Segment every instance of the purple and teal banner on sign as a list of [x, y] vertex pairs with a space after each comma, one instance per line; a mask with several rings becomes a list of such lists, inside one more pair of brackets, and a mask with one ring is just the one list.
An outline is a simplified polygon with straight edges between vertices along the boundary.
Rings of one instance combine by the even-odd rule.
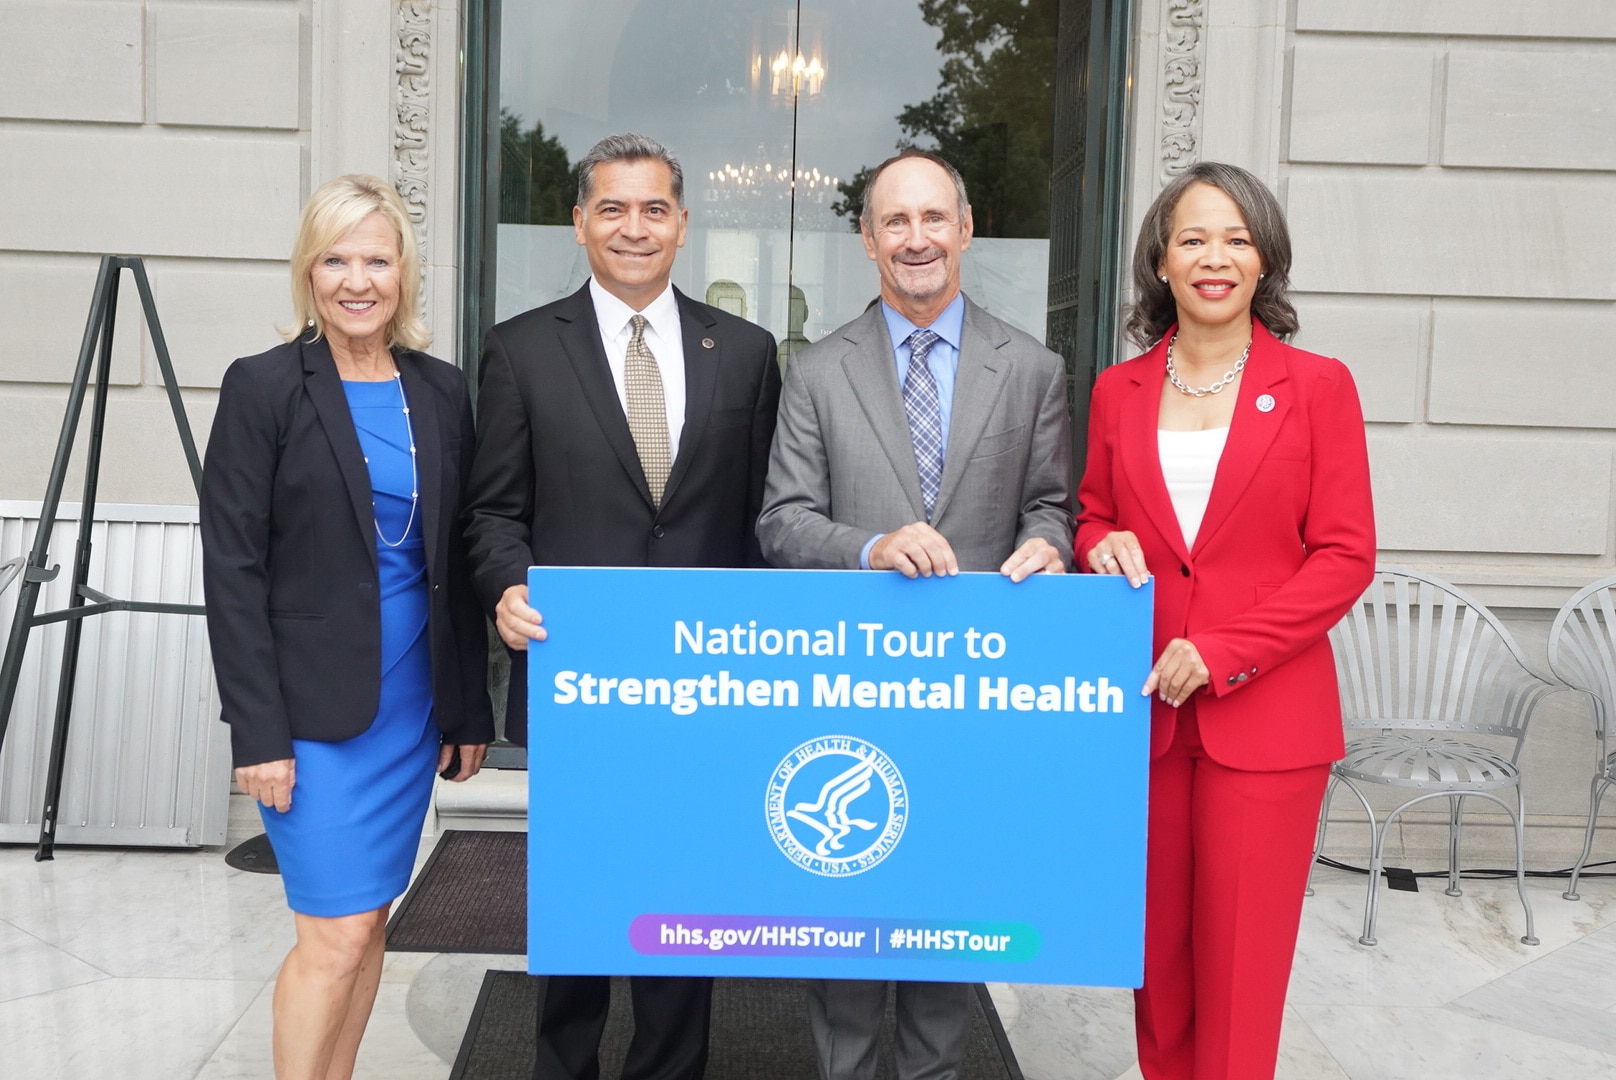
[[1039, 576], [1017, 585], [993, 573], [914, 581], [880, 572], [532, 568], [528, 586], [550, 636], [530, 649], [529, 971], [545, 974], [662, 974], [992, 981], [1138, 986], [1141, 973], [1149, 700], [1138, 693], [1150, 668], [1151, 586], [1133, 591], [1122, 577]]

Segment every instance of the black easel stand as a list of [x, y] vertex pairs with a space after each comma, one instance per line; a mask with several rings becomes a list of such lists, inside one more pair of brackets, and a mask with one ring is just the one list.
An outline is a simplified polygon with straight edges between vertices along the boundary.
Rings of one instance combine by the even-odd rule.
[[[3, 745], [30, 633], [35, 627], [58, 622], [67, 622], [38, 849], [35, 861], [52, 860], [83, 618], [114, 611], [203, 615], [203, 606], [117, 600], [87, 585], [98, 480], [103, 445], [120, 270], [127, 269], [133, 273], [179, 435], [195, 487], [200, 488], [201, 466], [141, 257], [103, 256], [33, 547], [22, 570], [18, 601], [0, 669], [0, 747]], [[92, 381], [92, 359], [96, 359], [88, 456], [70, 596], [66, 609], [36, 615], [40, 589], [57, 577], [60, 567], [47, 567], [49, 546], [86, 394]]]

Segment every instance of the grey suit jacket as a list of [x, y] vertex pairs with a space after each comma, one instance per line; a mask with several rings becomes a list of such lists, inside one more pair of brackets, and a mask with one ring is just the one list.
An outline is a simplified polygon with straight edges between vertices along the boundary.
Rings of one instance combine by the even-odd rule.
[[[925, 518], [917, 466], [898, 382], [892, 342], [878, 305], [864, 315], [795, 355], [786, 373], [757, 532], [767, 562], [784, 568], [857, 569], [861, 549], [874, 536]], [[1040, 536], [1055, 546], [1069, 566], [1072, 552], [1069, 421], [1062, 359], [1027, 335], [997, 319], [967, 300], [944, 470], [931, 524], [949, 541], [964, 571], [995, 571], [1026, 540]]]

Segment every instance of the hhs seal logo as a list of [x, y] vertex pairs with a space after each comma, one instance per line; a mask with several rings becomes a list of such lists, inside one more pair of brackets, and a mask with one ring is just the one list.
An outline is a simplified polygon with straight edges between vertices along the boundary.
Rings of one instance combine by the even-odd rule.
[[786, 756], [773, 773], [766, 794], [766, 816], [772, 836], [783, 853], [803, 869], [827, 877], [850, 876], [872, 868], [894, 849], [907, 822], [907, 794], [899, 768], [878, 748], [853, 736], [829, 735], [806, 741]]

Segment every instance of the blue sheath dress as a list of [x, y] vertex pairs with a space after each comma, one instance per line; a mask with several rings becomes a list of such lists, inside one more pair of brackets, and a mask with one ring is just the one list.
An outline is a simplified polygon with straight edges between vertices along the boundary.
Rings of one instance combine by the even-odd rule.
[[404, 538], [396, 547], [376, 537], [380, 583], [382, 668], [378, 713], [370, 729], [341, 743], [294, 739], [295, 780], [290, 811], [259, 808], [281, 871], [289, 906], [298, 913], [317, 916], [340, 916], [373, 910], [401, 895], [407, 888], [432, 790], [440, 739], [433, 715], [430, 648], [427, 629], [429, 597], [420, 509], [412, 517], [410, 441], [397, 378], [381, 382], [343, 382], [371, 479], [376, 522], [388, 542]]

